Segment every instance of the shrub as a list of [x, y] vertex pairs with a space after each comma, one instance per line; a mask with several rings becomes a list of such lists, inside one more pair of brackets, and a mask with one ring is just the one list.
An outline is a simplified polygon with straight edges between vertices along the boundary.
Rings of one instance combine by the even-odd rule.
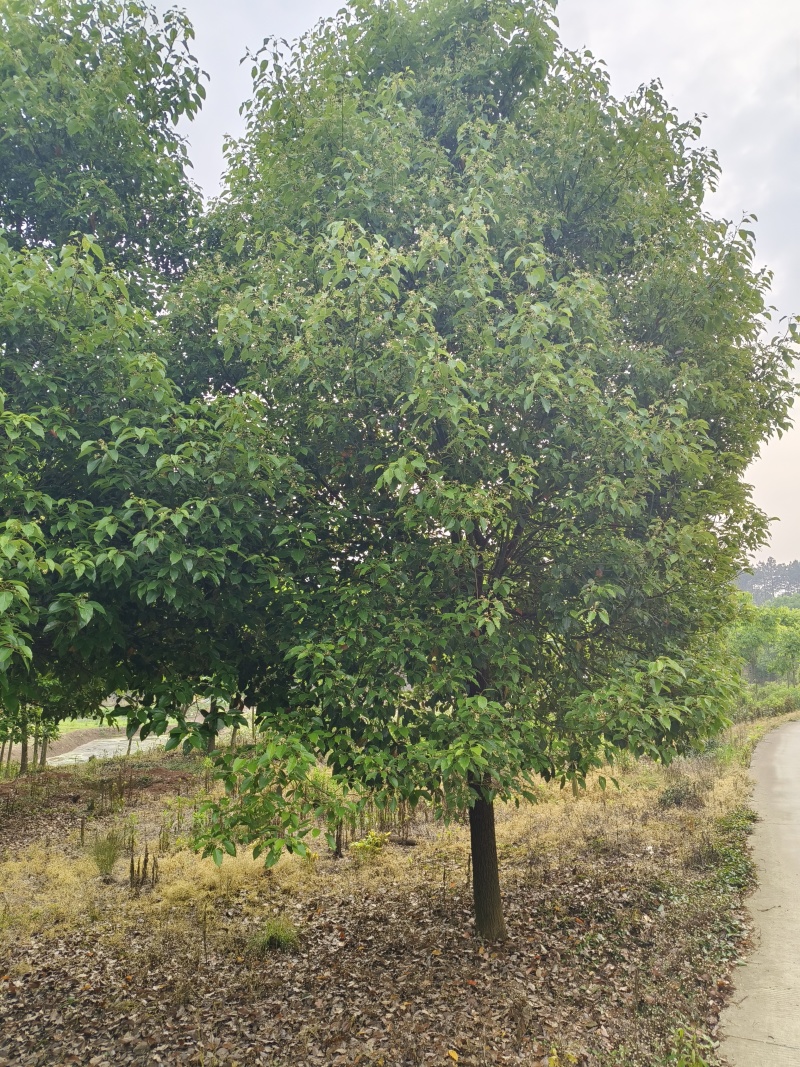
[[800, 710], [800, 686], [788, 686], [777, 683], [769, 683], [762, 686], [748, 686], [733, 716], [734, 721], [750, 721]]
[[116, 830], [111, 830], [104, 836], [95, 835], [91, 849], [91, 853], [100, 874], [105, 878], [110, 878], [114, 867], [122, 852], [125, 844], [123, 834]]
[[661, 808], [689, 808], [694, 809], [704, 806], [696, 783], [684, 779], [669, 786], [659, 795], [658, 803]]
[[284, 916], [275, 916], [266, 920], [260, 930], [251, 937], [248, 943], [248, 950], [253, 956], [263, 957], [273, 952], [295, 950], [299, 944], [299, 932], [296, 926]]
[[389, 841], [390, 834], [370, 830], [364, 839], [351, 844], [350, 850], [356, 863], [360, 865], [370, 863], [375, 861]]

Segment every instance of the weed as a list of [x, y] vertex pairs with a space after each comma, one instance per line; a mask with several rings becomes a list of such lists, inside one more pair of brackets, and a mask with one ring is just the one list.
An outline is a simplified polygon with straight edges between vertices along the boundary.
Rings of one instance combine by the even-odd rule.
[[711, 1052], [708, 1040], [700, 1038], [697, 1034], [690, 1034], [680, 1027], [673, 1036], [673, 1048], [667, 1061], [668, 1067], [709, 1067], [708, 1061], [700, 1052]]
[[374, 862], [388, 843], [390, 838], [390, 834], [370, 830], [365, 838], [350, 845], [350, 851], [357, 865], [367, 865]]
[[303, 868], [307, 873], [312, 874], [316, 871], [319, 859], [319, 853], [311, 849], [307, 849], [301, 860]]
[[113, 829], [103, 836], [95, 835], [91, 848], [91, 854], [100, 874], [105, 878], [110, 879], [114, 868], [124, 849], [125, 845], [124, 835], [120, 831]]
[[154, 888], [159, 880], [159, 867], [156, 855], [150, 856], [147, 843], [145, 843], [144, 856], [137, 859], [134, 855], [134, 849], [132, 844], [130, 851], [129, 884], [132, 891], [138, 892], [147, 887]]
[[250, 954], [259, 957], [264, 957], [275, 951], [293, 951], [299, 946], [299, 932], [296, 926], [284, 916], [275, 916], [266, 920], [261, 929], [249, 939], [247, 947]]
[[717, 869], [715, 873], [717, 882], [720, 886], [742, 891], [752, 885], [755, 878], [755, 866], [746, 844], [746, 839], [758, 817], [750, 807], [739, 806], [727, 815], [717, 820], [716, 827], [719, 837], [717, 845]]
[[172, 846], [179, 848], [184, 844], [182, 835], [189, 820], [188, 816], [192, 809], [193, 803], [189, 797], [178, 795], [167, 800], [163, 810], [158, 839], [159, 852], [165, 853], [169, 851]]
[[695, 809], [703, 807], [703, 801], [696, 783], [689, 780], [680, 780], [664, 789], [658, 799], [659, 807], [666, 809], [671, 808], [687, 808]]
[[549, 1067], [572, 1067], [578, 1062], [576, 1057], [570, 1053], [564, 1053], [563, 1059], [557, 1050], [554, 1046], [550, 1051], [547, 1062]]

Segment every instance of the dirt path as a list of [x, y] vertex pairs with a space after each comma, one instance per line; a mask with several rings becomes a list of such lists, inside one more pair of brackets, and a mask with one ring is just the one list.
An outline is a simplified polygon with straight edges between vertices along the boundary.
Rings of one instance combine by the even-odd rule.
[[759, 886], [749, 904], [755, 927], [755, 949], [735, 977], [736, 992], [720, 1023], [726, 1035], [721, 1051], [733, 1067], [800, 1067], [800, 722], [790, 722], [771, 733], [757, 747], [751, 768], [756, 784], [752, 803], [761, 817], [753, 836], [753, 850], [759, 873]]
[[[55, 741], [48, 743], [48, 764], [53, 758], [62, 756], [91, 741], [113, 738], [125, 738], [124, 731], [120, 727], [91, 727], [65, 733]], [[15, 745], [12, 750], [12, 761], [18, 762], [21, 756], [21, 745]], [[29, 743], [29, 757], [32, 761], [33, 753], [33, 743], [32, 739]]]
[[[49, 767], [85, 762], [92, 758], [105, 759], [127, 754], [129, 750], [129, 742], [124, 733], [115, 731], [112, 735], [88, 740], [64, 753], [48, 756], [47, 763]], [[152, 736], [141, 742], [136, 736], [130, 745], [130, 753], [137, 753], [151, 748], [163, 746], [165, 738]]]

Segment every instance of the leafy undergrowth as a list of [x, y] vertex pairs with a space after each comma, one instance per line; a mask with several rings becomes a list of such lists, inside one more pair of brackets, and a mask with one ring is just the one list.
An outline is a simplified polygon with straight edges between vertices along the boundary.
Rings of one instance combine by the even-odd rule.
[[[644, 762], [623, 768], [620, 792], [592, 787], [579, 798], [542, 787], [540, 804], [499, 811], [498, 831], [509, 941], [487, 946], [474, 937], [467, 877], [468, 835], [464, 827], [441, 828], [421, 820], [411, 828], [411, 845], [373, 834], [370, 846], [339, 860], [329, 856], [285, 859], [270, 871], [242, 855], [217, 868], [185, 848], [196, 796], [209, 784], [201, 764], [157, 754], [54, 774], [0, 796], [0, 1064], [111, 1064], [296, 1065], [337, 1064], [391, 1067], [427, 1064], [630, 1067], [711, 1064], [719, 1011], [729, 992], [729, 973], [747, 935], [743, 899], [753, 877], [745, 839], [753, 817], [744, 804], [748, 746], [770, 724], [742, 725], [706, 755], [662, 770]], [[96, 859], [109, 833], [124, 844], [111, 876], [100, 873]]]

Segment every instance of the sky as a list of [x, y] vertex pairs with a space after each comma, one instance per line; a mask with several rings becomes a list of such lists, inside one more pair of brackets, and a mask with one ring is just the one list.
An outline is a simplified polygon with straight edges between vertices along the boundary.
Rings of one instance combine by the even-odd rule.
[[[716, 214], [736, 222], [746, 213], [756, 216], [758, 261], [774, 270], [775, 331], [782, 329], [778, 319], [800, 310], [800, 0], [559, 0], [560, 38], [569, 49], [585, 47], [607, 63], [614, 91], [620, 96], [657, 77], [663, 83], [666, 95], [684, 117], [705, 113], [702, 142], [718, 150], [723, 173], [719, 188], [706, 206]], [[242, 132], [238, 106], [249, 94], [249, 64], [238, 64], [247, 49], [256, 49], [267, 35], [293, 39], [322, 17], [335, 14], [342, 0], [182, 0], [197, 30], [194, 51], [210, 79], [204, 111], [187, 130], [197, 181], [208, 195], [216, 193], [222, 166], [222, 137]], [[773, 518], [771, 542], [758, 558], [774, 555], [781, 563], [800, 558], [800, 425], [779, 439], [768, 442], [748, 472], [756, 503]]]

